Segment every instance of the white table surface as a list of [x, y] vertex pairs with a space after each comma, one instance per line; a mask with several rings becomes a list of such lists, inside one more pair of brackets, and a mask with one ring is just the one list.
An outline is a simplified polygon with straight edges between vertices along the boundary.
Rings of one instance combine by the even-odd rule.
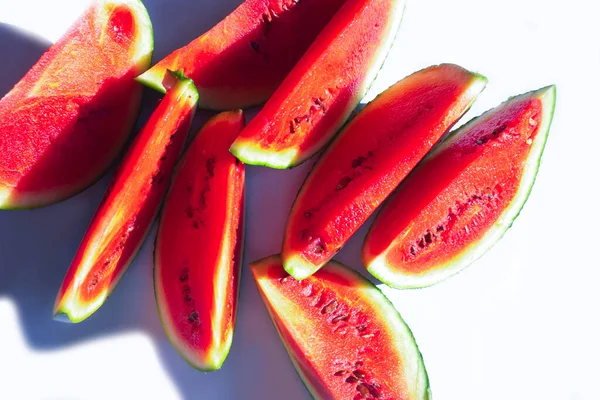
[[[510, 96], [553, 83], [558, 85], [557, 111], [538, 179], [527, 206], [503, 240], [474, 265], [450, 280], [424, 291], [396, 291], [383, 288], [412, 328], [424, 356], [434, 397], [439, 400], [585, 400], [600, 399], [597, 383], [599, 368], [598, 283], [600, 264], [596, 253], [600, 228], [598, 197], [600, 130], [596, 119], [600, 114], [600, 31], [598, 2], [593, 0], [452, 0], [409, 0], [403, 26], [391, 53], [368, 98], [410, 73], [434, 63], [453, 62], [488, 76], [490, 83], [466, 118], [477, 115]], [[238, 321], [232, 350], [221, 372], [206, 374], [191, 369], [169, 345], [158, 320], [152, 289], [151, 239], [147, 241], [140, 255], [106, 304], [90, 319], [76, 326], [52, 321], [51, 308], [64, 273], [107, 184], [108, 176], [85, 192], [61, 204], [34, 211], [0, 211], [0, 399], [309, 399], [273, 328], [247, 268], [247, 262], [279, 251], [286, 216], [297, 190], [311, 163], [288, 172], [255, 167], [248, 168], [248, 228]], [[85, 4], [78, 0], [0, 0], [0, 95], [6, 92], [75, 19]], [[156, 33], [155, 61], [202, 33], [231, 11], [241, 0], [146, 0]], [[359, 270], [363, 227], [336, 258]], [[146, 91], [146, 116], [158, 95]]]

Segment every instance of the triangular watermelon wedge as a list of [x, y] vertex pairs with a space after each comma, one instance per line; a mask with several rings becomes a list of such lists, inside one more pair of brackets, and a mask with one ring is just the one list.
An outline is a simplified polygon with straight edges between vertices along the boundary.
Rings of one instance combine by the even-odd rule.
[[47, 205], [69, 197], [84, 189], [98, 179], [120, 152], [132, 129], [140, 107], [142, 86], [133, 79], [150, 65], [153, 48], [153, 31], [146, 9], [139, 0], [100, 0], [91, 4], [84, 13], [70, 28], [40, 59], [0, 102], [0, 208], [28, 208]]

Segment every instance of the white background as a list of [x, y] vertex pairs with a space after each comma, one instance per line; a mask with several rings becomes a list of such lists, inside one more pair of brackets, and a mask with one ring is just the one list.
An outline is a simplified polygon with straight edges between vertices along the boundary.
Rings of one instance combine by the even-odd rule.
[[[597, 0], [487, 0], [411, 0], [393, 49], [368, 98], [410, 73], [434, 63], [453, 62], [486, 75], [491, 81], [466, 119], [496, 105], [509, 96], [554, 83], [559, 87], [555, 120], [535, 188], [519, 219], [501, 242], [473, 266], [457, 276], [431, 289], [403, 292], [384, 289], [413, 330], [424, 357], [436, 400], [504, 400], [508, 399], [583, 400], [600, 399], [597, 383], [599, 368], [598, 283], [600, 264], [597, 255], [600, 218], [598, 207], [600, 83], [600, 14]], [[292, 367], [264, 309], [248, 270], [247, 262], [279, 251], [287, 211], [311, 163], [288, 172], [248, 167], [248, 227], [238, 324], [231, 353], [222, 370], [207, 375], [189, 368], [168, 344], [158, 320], [152, 288], [150, 239], [111, 298], [93, 317], [77, 326], [51, 321], [51, 308], [61, 280], [108, 181], [108, 176], [89, 190], [62, 204], [35, 211], [0, 211], [0, 399], [306, 399], [310, 398]], [[78, 0], [0, 0], [0, 95], [4, 94], [76, 18], [84, 5]], [[241, 0], [146, 0], [156, 33], [155, 61], [208, 29], [235, 8]], [[366, 229], [362, 229], [336, 258], [360, 270], [360, 248]], [[145, 117], [158, 96], [146, 91]]]

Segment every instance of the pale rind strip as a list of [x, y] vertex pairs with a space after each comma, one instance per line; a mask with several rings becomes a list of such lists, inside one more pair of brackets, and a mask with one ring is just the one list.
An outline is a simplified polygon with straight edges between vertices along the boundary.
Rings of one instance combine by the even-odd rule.
[[[478, 118], [469, 122], [453, 133], [425, 159], [433, 157], [449, 145], [464, 132], [468, 130], [474, 125], [489, 118], [492, 114], [510, 105], [515, 101], [519, 101], [528, 98], [539, 98], [542, 103], [542, 115], [540, 127], [533, 141], [531, 150], [527, 158], [518, 190], [514, 198], [488, 232], [479, 240], [471, 244], [449, 262], [431, 271], [421, 274], [408, 274], [387, 265], [386, 259], [387, 251], [374, 258], [367, 266], [368, 271], [374, 276], [391, 287], [406, 289], [421, 288], [431, 286], [456, 274], [478, 259], [499, 241], [516, 219], [528, 198], [536, 178], [552, 121], [554, 112], [556, 93], [556, 86], [549, 86], [533, 92], [526, 93], [510, 99], [500, 106], [487, 112]], [[393, 248], [397, 241], [387, 248]]]
[[[282, 253], [284, 254], [284, 269], [297, 280], [302, 280], [307, 278], [313, 274], [318, 268], [303, 256], [302, 252], [291, 252], [287, 256], [285, 248]], [[488, 82], [487, 78], [479, 74], [471, 72], [472, 78], [467, 89], [456, 100], [455, 104], [465, 104], [464, 108], [465, 112], [471, 108], [477, 97], [483, 90]], [[336, 142], [342, 139], [344, 132], [352, 127], [354, 121], [350, 121], [344, 128], [344, 129], [329, 146], [334, 146]], [[368, 104], [361, 112], [368, 113], [371, 108], [381, 107], [377, 98]], [[446, 114], [445, 119], [454, 119], [455, 117], [450, 114]], [[453, 125], [454, 120], [444, 123], [448, 126]], [[320, 158], [323, 159], [327, 153]], [[360, 113], [356, 118], [360, 118]]]
[[[382, 67], [401, 25], [406, 3], [406, 0], [391, 0], [394, 4], [389, 13], [389, 20], [386, 31], [382, 33], [382, 41], [378, 46], [378, 50], [374, 55], [359, 89], [338, 119], [336, 125], [332, 126], [329, 134], [316, 143], [310, 148], [304, 149], [301, 154], [297, 148], [293, 148], [279, 151], [272, 151], [264, 149], [250, 141], [236, 141], [231, 149], [232, 153], [245, 164], [265, 166], [276, 169], [284, 169], [296, 167], [311, 157], [322, 147], [341, 129], [352, 113], [361, 99], [365, 96]], [[323, 57], [325, 53], [319, 56]]]
[[[331, 260], [325, 267], [330, 272], [347, 279], [365, 301], [378, 311], [377, 321], [386, 325], [384, 330], [392, 336], [390, 343], [395, 345], [395, 350], [403, 362], [403, 370], [397, 375], [404, 378], [410, 391], [409, 396], [406, 400], [431, 400], [431, 395], [428, 377], [421, 354], [419, 350], [412, 332], [393, 305], [378, 288], [358, 273], [341, 264]], [[314, 399], [329, 399], [329, 393], [319, 393], [319, 389], [311, 385], [307, 372], [301, 366], [302, 354], [296, 354], [286, 341], [285, 336], [293, 336], [295, 332], [301, 331], [307, 326], [297, 311], [299, 306], [282, 294], [269, 278], [267, 274], [261, 273], [261, 270], [266, 270], [273, 265], [281, 265], [281, 256], [272, 256], [251, 264], [252, 271], [261, 295], [274, 324], [298, 373], [307, 387]]]
[[[165, 291], [160, 278], [162, 268], [160, 250], [160, 246], [155, 245], [155, 253], [154, 257], [155, 263], [154, 274], [155, 296], [161, 322], [170, 343], [186, 362], [195, 369], [206, 372], [214, 371], [221, 368], [230, 351], [233, 342], [234, 326], [227, 331], [227, 335], [222, 341], [221, 334], [223, 330], [224, 318], [226, 313], [227, 291], [227, 284], [230, 280], [232, 272], [231, 268], [235, 268], [231, 256], [240, 256], [238, 271], [232, 271], [237, 274], [239, 291], [239, 281], [241, 269], [241, 254], [234, 254], [236, 243], [232, 245], [228, 240], [223, 240], [217, 270], [217, 275], [213, 278], [214, 292], [216, 296], [215, 307], [211, 316], [212, 347], [205, 355], [204, 359], [198, 358], [198, 350], [190, 346], [186, 338], [181, 336], [174, 328], [174, 322], [170, 320], [171, 314], [167, 309], [162, 309], [161, 304], [167, 304]], [[233, 223], [237, 219], [233, 214], [229, 216], [230, 222], [225, 224], [225, 229], [219, 236], [224, 237], [231, 237], [233, 229], [237, 230], [238, 226]], [[236, 185], [227, 185], [228, 190], [227, 197], [228, 205], [226, 209], [234, 211], [233, 201], [238, 199], [234, 195]], [[244, 225], [244, 204], [240, 203], [240, 214], [238, 224]], [[231, 167], [229, 172], [231, 181], [235, 171], [235, 167]], [[241, 236], [235, 239], [244, 242], [243, 229]], [[244, 186], [245, 177], [243, 174], [241, 186]], [[210, 121], [201, 129], [206, 129]], [[184, 163], [185, 158], [179, 163]], [[215, 121], [218, 115], [212, 120]], [[235, 314], [236, 310], [231, 310]], [[240, 111], [231, 111], [235, 113]]]
[[[124, 275], [128, 268], [125, 266], [115, 278], [109, 288], [103, 293], [90, 302], [81, 302], [79, 296], [79, 289], [84, 282], [87, 276], [97, 261], [97, 254], [102, 251], [106, 244], [103, 240], [110, 242], [111, 237], [104, 234], [98, 236], [100, 240], [89, 244], [89, 248], [83, 256], [76, 275], [65, 292], [63, 298], [57, 297], [53, 312], [55, 321], [78, 323], [84, 320], [94, 313], [105, 301]], [[198, 93], [191, 80], [184, 79], [180, 81], [178, 86], [173, 88], [178, 93], [175, 103], [180, 105], [180, 111], [184, 103], [187, 108], [195, 109], [198, 99]], [[108, 220], [108, 224], [102, 227], [95, 228], [104, 233], [112, 231], [118, 223], [123, 221], [118, 215], [120, 209], [118, 205], [110, 208], [116, 209], [116, 213], [114, 217]], [[143, 244], [144, 240], [140, 240], [140, 242], [130, 257], [123, 265], [129, 266], [137, 254]], [[147, 229], [142, 237], [145, 238], [153, 225], [150, 222]]]
[[[129, 6], [132, 10], [137, 24], [137, 38], [133, 41], [137, 44], [134, 57], [136, 68], [141, 72], [149, 68], [154, 50], [154, 37], [152, 24], [146, 8], [140, 0], [104, 0], [96, 3], [95, 7], [104, 7], [108, 4], [121, 5], [121, 4]], [[14, 204], [12, 197], [15, 187], [4, 187], [0, 186], [0, 209], [23, 209], [32, 208], [51, 203], [57, 201], [57, 196], [53, 193], [19, 194], [20, 199], [17, 204]], [[141, 100], [135, 96], [132, 100], [132, 107]], [[100, 18], [106, 21], [108, 17], [103, 13]], [[62, 189], [68, 193], [75, 189], [69, 188]], [[132, 119], [137, 117], [137, 115], [132, 115]], [[133, 126], [134, 121], [129, 125]]]

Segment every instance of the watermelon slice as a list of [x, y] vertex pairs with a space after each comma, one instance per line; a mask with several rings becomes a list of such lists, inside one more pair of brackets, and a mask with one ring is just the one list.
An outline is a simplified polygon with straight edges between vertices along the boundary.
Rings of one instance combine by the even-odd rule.
[[166, 70], [181, 70], [195, 82], [200, 94], [199, 106], [204, 108], [222, 110], [247, 107], [264, 103], [276, 89], [345, 0], [246, 0], [226, 18], [210, 30], [184, 47], [175, 51], [138, 78], [139, 81], [155, 89], [163, 92], [162, 79]]
[[300, 282], [289, 276], [282, 267], [280, 256], [272, 256], [250, 265], [258, 288], [276, 328], [297, 371], [312, 395], [316, 399], [384, 399], [427, 400], [431, 398], [428, 379], [421, 355], [410, 330], [389, 301], [374, 285], [354, 271], [336, 262], [331, 262], [311, 277]]
[[90, 185], [101, 176], [122, 149], [133, 127], [140, 105], [142, 87], [134, 81], [134, 77], [150, 65], [153, 48], [153, 35], [151, 23], [144, 5], [139, 0], [101, 0], [93, 3], [56, 44], [52, 46], [7, 95], [0, 102], [0, 209], [39, 207], [57, 202], [73, 195]]
[[397, 288], [418, 288], [432, 285], [457, 273], [481, 256], [499, 240], [515, 220], [527, 199], [535, 180], [553, 116], [555, 100], [555, 87], [551, 86], [515, 97], [467, 124], [455, 132], [429, 155], [403, 183], [381, 212], [372, 226], [363, 246], [363, 260], [369, 271], [384, 283]]
[[58, 320], [79, 322], [87, 318], [100, 307], [118, 283], [140, 248], [150, 228], [166, 190], [172, 170], [183, 147], [196, 109], [198, 95], [192, 81], [176, 74], [170, 74], [164, 79], [169, 90], [127, 152], [116, 174], [92, 220], [65, 277], [55, 302], [54, 313]]
[[313, 155], [328, 142], [346, 120], [362, 98], [382, 65], [400, 24], [404, 8], [404, 0], [348, 0], [325, 28], [254, 119], [248, 125], [232, 146], [231, 151], [245, 163], [284, 169], [298, 165]]
[[484, 78], [451, 63], [427, 68], [401, 80], [371, 102], [345, 127], [319, 159], [307, 177], [293, 205], [286, 227], [282, 253], [283, 264], [287, 272], [297, 279], [305, 279], [330, 260], [434, 145], [469, 108], [487, 82]]
[[232, 341], [235, 322], [243, 235], [244, 189], [245, 174], [243, 165], [229, 152], [229, 147], [244, 125], [244, 117], [242, 111], [232, 111], [217, 115], [204, 126], [180, 162], [161, 215], [155, 247], [155, 259], [154, 282], [157, 305], [166, 334], [177, 351], [194, 367], [206, 371], [219, 369], [227, 357]]

